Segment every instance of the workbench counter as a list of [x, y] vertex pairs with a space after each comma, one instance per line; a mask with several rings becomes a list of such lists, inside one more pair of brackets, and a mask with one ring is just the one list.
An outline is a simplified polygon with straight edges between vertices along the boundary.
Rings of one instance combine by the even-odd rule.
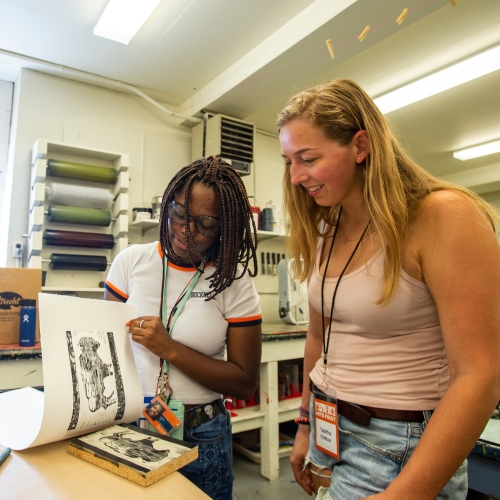
[[[0, 468], [0, 498], [7, 500], [47, 499], [76, 500], [120, 500], [132, 498], [136, 500], [166, 499], [175, 500], [182, 498], [193, 500], [209, 500], [208, 496], [178, 472], [173, 473], [148, 487], [141, 486], [70, 454], [68, 450], [70, 440], [64, 440], [16, 452], [13, 451]], [[0, 444], [0, 452], [5, 449]]]

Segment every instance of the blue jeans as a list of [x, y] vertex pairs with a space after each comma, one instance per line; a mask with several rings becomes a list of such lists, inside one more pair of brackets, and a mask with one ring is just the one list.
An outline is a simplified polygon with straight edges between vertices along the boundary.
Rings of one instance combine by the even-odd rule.
[[[354, 423], [342, 416], [339, 419], [340, 461], [335, 459], [317, 449], [315, 445], [315, 431], [314, 412], [311, 408], [311, 423], [310, 444], [306, 463], [311, 462], [318, 466], [332, 471], [330, 487], [327, 494], [322, 496], [318, 493], [318, 498], [341, 500], [355, 500], [384, 491], [402, 470], [416, 447], [430, 417], [430, 412], [423, 412], [427, 420], [422, 423], [404, 422], [373, 418], [369, 426], [362, 426]], [[465, 500], [467, 495], [467, 461], [465, 461], [436, 498], [440, 500]]]
[[209, 421], [191, 429], [184, 428], [184, 441], [198, 445], [199, 458], [183, 467], [178, 471], [214, 500], [231, 500], [234, 478], [232, 472], [233, 457], [232, 452], [232, 428], [230, 418], [230, 413], [226, 411], [221, 413]]

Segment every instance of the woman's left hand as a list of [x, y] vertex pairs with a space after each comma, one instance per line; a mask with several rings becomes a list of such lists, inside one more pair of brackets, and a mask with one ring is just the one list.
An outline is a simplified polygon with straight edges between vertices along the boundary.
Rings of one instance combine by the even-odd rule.
[[126, 325], [129, 329], [133, 341], [140, 344], [153, 353], [160, 357], [165, 358], [165, 352], [173, 341], [171, 339], [159, 317], [151, 316], [142, 316], [129, 321]]

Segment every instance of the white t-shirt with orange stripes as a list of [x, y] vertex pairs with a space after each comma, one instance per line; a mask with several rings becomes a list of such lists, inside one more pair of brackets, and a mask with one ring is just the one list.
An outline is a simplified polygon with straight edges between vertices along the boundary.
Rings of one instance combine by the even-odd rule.
[[[175, 325], [171, 334], [173, 339], [201, 353], [216, 359], [223, 359], [224, 355], [228, 328], [260, 324], [262, 320], [259, 298], [252, 281], [248, 274], [233, 282], [231, 286], [216, 296], [214, 300], [204, 301], [210, 289], [208, 279], [214, 270], [213, 266], [205, 268], [205, 273], [200, 277]], [[159, 241], [149, 244], [133, 245], [120, 253], [113, 261], [105, 286], [107, 290], [120, 300], [138, 307], [137, 316], [160, 316], [163, 253]], [[185, 375], [170, 363], [169, 368], [169, 381], [174, 392], [173, 399], [181, 399], [186, 404], [204, 404], [212, 401], [222, 395], [207, 389]], [[158, 357], [139, 344], [132, 342], [133, 351], [141, 382], [144, 396], [154, 396], [161, 362]], [[181, 267], [169, 261], [167, 276], [167, 315], [197, 270], [191, 266]], [[241, 267], [236, 276], [241, 274]]]

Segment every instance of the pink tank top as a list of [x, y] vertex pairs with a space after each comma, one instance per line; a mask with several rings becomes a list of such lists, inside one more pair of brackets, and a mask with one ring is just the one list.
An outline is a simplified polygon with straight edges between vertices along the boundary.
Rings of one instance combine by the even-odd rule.
[[[425, 284], [416, 280], [402, 270], [399, 287], [393, 300], [385, 307], [375, 303], [381, 296], [384, 260], [382, 248], [369, 261], [360, 268], [342, 277], [337, 293], [332, 323], [330, 344], [327, 359], [326, 377], [322, 356], [310, 373], [311, 380], [323, 391], [342, 400], [363, 405], [390, 409], [413, 410], [434, 410], [445, 391], [449, 380], [449, 371], [437, 309], [432, 297]], [[308, 287], [309, 300], [313, 308], [321, 314], [321, 287], [322, 277], [318, 270], [320, 251], [318, 251], [318, 259]], [[332, 295], [338, 278], [326, 278], [325, 283], [325, 316], [329, 317]]]

